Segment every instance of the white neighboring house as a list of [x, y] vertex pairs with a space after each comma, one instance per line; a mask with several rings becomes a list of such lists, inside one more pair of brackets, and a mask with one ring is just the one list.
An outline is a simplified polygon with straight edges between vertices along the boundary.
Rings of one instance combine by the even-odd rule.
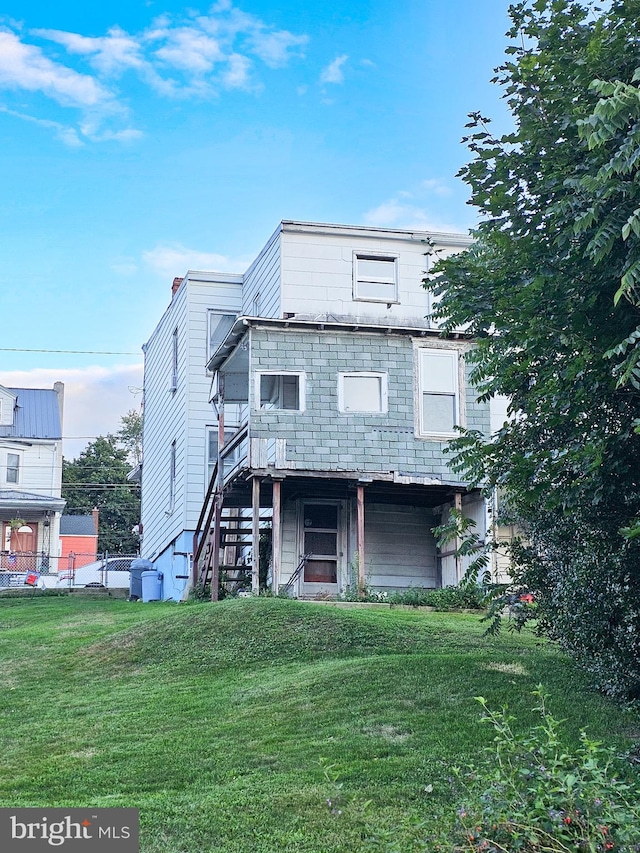
[[190, 558], [193, 548], [193, 538], [210, 474], [209, 460], [217, 459], [217, 417], [210, 402], [211, 374], [206, 371], [207, 358], [224, 337], [240, 312], [242, 303], [242, 275], [189, 271], [183, 279], [174, 279], [171, 302], [143, 350], [145, 355], [142, 484], [141, 495], [141, 556], [154, 561], [156, 567], [164, 575], [164, 597], [180, 599], [191, 570]]
[[[449, 468], [443, 452], [457, 422], [489, 432], [489, 405], [476, 403], [463, 356], [471, 344], [462, 330], [444, 341], [430, 319], [432, 296], [422, 287], [432, 245], [444, 256], [470, 246], [469, 235], [283, 221], [244, 275], [192, 272], [174, 282], [172, 301], [145, 347], [145, 393], [142, 480], [142, 556], [153, 561], [164, 576], [164, 597], [178, 599], [202, 568], [191, 567], [196, 529], [201, 543], [212, 534], [202, 527], [203, 497], [218, 456], [217, 406], [224, 406], [224, 501], [228, 511], [256, 520], [256, 506], [274, 514], [273, 588], [294, 577], [301, 553], [331, 542], [330, 552], [313, 556], [293, 591], [303, 595], [341, 592], [352, 581], [353, 567], [367, 563], [357, 574], [380, 589], [446, 585], [460, 580], [466, 566], [451, 553], [439, 553], [431, 531], [454, 506], [463, 506], [482, 532], [487, 529], [486, 506], [478, 492], [471, 493]], [[309, 527], [312, 511], [326, 516], [324, 526]], [[333, 578], [315, 582], [323, 566]], [[252, 549], [256, 554], [258, 525], [254, 523]]]
[[[62, 473], [62, 424], [64, 384], [57, 381], [52, 389], [36, 389], [0, 387], [0, 535], [0, 570], [54, 572], [59, 546], [59, 519], [66, 502], [61, 497]], [[17, 520], [24, 522], [18, 526]]]

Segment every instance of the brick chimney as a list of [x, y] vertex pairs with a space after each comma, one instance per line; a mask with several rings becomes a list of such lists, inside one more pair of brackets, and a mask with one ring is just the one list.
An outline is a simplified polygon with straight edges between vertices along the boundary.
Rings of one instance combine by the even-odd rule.
[[172, 290], [172, 297], [175, 295], [181, 284], [183, 280], [183, 278], [181, 277], [176, 277], [173, 279]]
[[94, 507], [93, 511], [92, 509], [92, 514], [94, 522], [96, 535], [98, 535], [99, 529], [99, 509]]

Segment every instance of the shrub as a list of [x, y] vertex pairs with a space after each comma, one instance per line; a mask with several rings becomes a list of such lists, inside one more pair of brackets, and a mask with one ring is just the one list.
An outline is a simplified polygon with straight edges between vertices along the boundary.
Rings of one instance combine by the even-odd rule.
[[454, 825], [448, 837], [435, 846], [436, 850], [542, 853], [567, 853], [571, 851], [629, 853], [640, 851], [640, 787], [626, 778], [629, 774], [611, 749], [591, 740], [582, 732], [579, 746], [572, 750], [561, 743], [559, 731], [561, 723], [553, 717], [546, 706], [547, 696], [539, 686], [534, 694], [538, 699], [536, 710], [540, 715], [541, 723], [525, 735], [515, 734], [506, 706], [499, 711], [492, 711], [484, 698], [478, 698], [484, 709], [482, 720], [495, 730], [494, 746], [488, 749], [489, 761], [481, 767], [473, 767], [465, 773], [454, 767], [454, 776], [465, 790], [465, 797], [457, 811]]
[[481, 609], [485, 606], [486, 590], [481, 586], [450, 586], [439, 589], [412, 588], [405, 591], [390, 593], [387, 600], [393, 604], [401, 604], [415, 606], [428, 606], [440, 611], [446, 611], [462, 609]]

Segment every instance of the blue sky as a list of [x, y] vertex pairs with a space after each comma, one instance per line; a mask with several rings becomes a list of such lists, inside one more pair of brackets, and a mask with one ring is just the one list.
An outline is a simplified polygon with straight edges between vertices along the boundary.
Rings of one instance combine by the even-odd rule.
[[[114, 0], [110, 3], [4, 1], [0, 24], [0, 229], [3, 250], [0, 271], [0, 314], [4, 319], [0, 348], [0, 384], [48, 387], [59, 378], [67, 385], [66, 436], [102, 434], [117, 427], [120, 416], [140, 403], [142, 347], [168, 303], [171, 280], [191, 268], [242, 272], [282, 219], [462, 230], [474, 224], [465, 186], [454, 176], [469, 154], [460, 142], [468, 112], [481, 109], [501, 129], [509, 122], [497, 87], [488, 82], [504, 55], [508, 0], [281, 0], [238, 0], [188, 6], [169, 0]], [[67, 455], [73, 455], [87, 440], [67, 444]], [[26, 352], [34, 349], [89, 351], [84, 353]]]

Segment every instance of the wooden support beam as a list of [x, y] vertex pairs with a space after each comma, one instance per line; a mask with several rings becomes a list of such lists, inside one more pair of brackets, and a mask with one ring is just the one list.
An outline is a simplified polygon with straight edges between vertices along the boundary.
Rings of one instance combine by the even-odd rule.
[[218, 601], [219, 596], [220, 560], [220, 524], [222, 508], [222, 494], [217, 494], [215, 500], [215, 505], [213, 535], [212, 569], [211, 584], [211, 601]]
[[[462, 579], [462, 559], [459, 553], [459, 549], [461, 545], [461, 541], [459, 537], [456, 537], [455, 542], [455, 549], [456, 553], [455, 558], [455, 563], [456, 579], [458, 584]], [[462, 513], [462, 496], [461, 492], [456, 491], [454, 495], [454, 507], [457, 512]]]
[[254, 477], [252, 481], [252, 529], [251, 533], [252, 549], [252, 592], [256, 594], [259, 592], [260, 535], [260, 478]]
[[281, 480], [274, 480], [272, 486], [272, 591], [277, 595], [279, 590], [281, 570]]
[[358, 585], [359, 593], [362, 594], [365, 588], [365, 517], [364, 486], [358, 483], [357, 488], [356, 502], [357, 508], [357, 543], [358, 565]]

